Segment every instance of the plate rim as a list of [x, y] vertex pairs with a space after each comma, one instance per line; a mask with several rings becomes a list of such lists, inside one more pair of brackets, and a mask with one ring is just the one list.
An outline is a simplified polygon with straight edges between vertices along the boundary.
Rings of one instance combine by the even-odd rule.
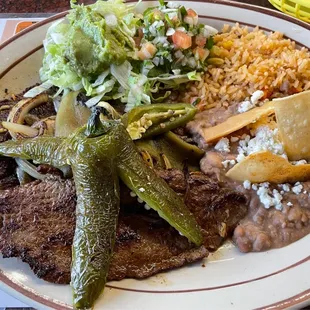
[[[34, 303], [42, 305], [49, 308], [57, 307], [57, 309], [62, 310], [72, 309], [73, 308], [69, 305], [27, 289], [24, 285], [15, 283], [13, 280], [6, 276], [4, 272], [0, 268], [0, 287], [5, 289], [7, 293], [16, 297], [23, 301], [29, 303], [29, 300]], [[250, 4], [227, 0], [183, 0], [189, 2], [199, 2], [223, 5], [229, 7], [236, 7], [242, 9], [253, 11], [281, 19], [302, 27], [310, 31], [310, 24], [276, 10], [271, 9]], [[256, 310], [269, 309], [281, 309], [284, 307], [290, 307], [310, 302], [310, 288], [295, 295], [268, 305], [256, 309]], [[2, 49], [26, 34], [35, 30], [49, 23], [65, 17], [70, 10], [65, 11], [51, 16], [23, 30], [0, 44], [0, 51]], [[15, 66], [29, 56], [43, 47], [42, 43], [41, 45], [32, 50], [19, 59], [1, 72], [0, 73], [0, 79]], [[135, 0], [130, 0], [125, 3], [138, 2]], [[151, 2], [155, 0], [143, 0], [143, 2]], [[306, 261], [310, 261], [310, 256], [307, 256]], [[117, 287], [111, 287], [114, 289], [122, 289]]]
[[[243, 3], [238, 2], [229, 0], [184, 0], [190, 2], [198, 2], [218, 4], [223, 5], [236, 7], [270, 15], [273, 17], [277, 17], [293, 23], [303, 27], [310, 31], [310, 23], [307, 23], [294, 17], [281, 12], [275, 9], [275, 10], [251, 4]], [[0, 50], [20, 37], [48, 23], [58, 19], [66, 16], [70, 10], [65, 11], [54, 15], [43, 20], [38, 22], [31, 26], [25, 29], [13, 36], [8, 39], [1, 44], [0, 45]], [[138, 2], [135, 0], [129, 0], [125, 2], [127, 3]], [[143, 2], [150, 2], [155, 0], [143, 0]]]

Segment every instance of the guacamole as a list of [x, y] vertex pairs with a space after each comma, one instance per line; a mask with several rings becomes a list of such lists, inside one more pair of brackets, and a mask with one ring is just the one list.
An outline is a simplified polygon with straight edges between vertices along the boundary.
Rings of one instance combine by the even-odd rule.
[[132, 44], [116, 26], [115, 27], [107, 25], [105, 18], [100, 14], [92, 11], [90, 7], [78, 6], [70, 13], [69, 17], [71, 25], [68, 35], [68, 41], [65, 51], [65, 57], [68, 61], [71, 68], [81, 77], [90, 77], [98, 75], [108, 68], [112, 64], [118, 65], [124, 62], [127, 58], [128, 52], [134, 51], [134, 47]]

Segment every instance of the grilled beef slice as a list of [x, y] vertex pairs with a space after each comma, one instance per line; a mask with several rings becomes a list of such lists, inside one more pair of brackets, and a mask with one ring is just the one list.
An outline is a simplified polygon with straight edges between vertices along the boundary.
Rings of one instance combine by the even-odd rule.
[[199, 172], [195, 172], [191, 173], [186, 177], [182, 171], [174, 169], [168, 170], [158, 170], [157, 172], [169, 185], [175, 191], [184, 195], [185, 202], [187, 206], [194, 215], [199, 225], [202, 227], [204, 236], [204, 244], [208, 250], [216, 250], [223, 242], [227, 237], [231, 235], [235, 227], [238, 225], [239, 221], [245, 217], [247, 213], [246, 199], [244, 195], [229, 188], [224, 185], [214, 181], [205, 175]]
[[[72, 181], [56, 178], [45, 181], [37, 181], [0, 192], [0, 250], [4, 257], [19, 257], [28, 264], [37, 275], [45, 280], [56, 283], [70, 283], [71, 248], [75, 225], [75, 208], [76, 202], [75, 189]], [[194, 262], [206, 256], [207, 252], [204, 247], [196, 248], [157, 215], [146, 216], [142, 214], [128, 214], [121, 212], [119, 220], [116, 244], [108, 278], [112, 280], [119, 280], [126, 277], [139, 278], [147, 277], [164, 270], [182, 266], [187, 263]]]
[[15, 172], [16, 172], [16, 168], [17, 166], [15, 160], [11, 158], [3, 157], [0, 156], [0, 190], [2, 190], [19, 185], [19, 182]]

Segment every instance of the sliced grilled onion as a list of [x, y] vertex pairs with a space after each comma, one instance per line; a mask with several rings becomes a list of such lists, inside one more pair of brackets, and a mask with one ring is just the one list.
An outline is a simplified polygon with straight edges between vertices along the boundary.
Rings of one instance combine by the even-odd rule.
[[105, 109], [112, 119], [120, 119], [120, 115], [108, 102], [102, 101], [100, 102], [96, 105]]
[[[10, 126], [11, 129], [7, 128], [9, 132], [13, 139], [24, 138], [23, 134], [23, 130], [21, 133], [22, 127], [19, 127], [18, 131], [13, 131], [18, 127], [13, 127], [7, 124], [8, 122], [12, 123], [19, 124], [22, 126], [30, 128], [29, 126], [22, 125], [24, 122], [25, 117], [29, 112], [32, 109], [42, 104], [48, 102], [49, 98], [47, 94], [40, 94], [34, 98], [24, 99], [20, 101], [14, 106], [13, 107], [10, 112], [7, 119], [6, 125]], [[24, 131], [34, 134], [34, 130], [24, 128]], [[35, 135], [26, 135], [26, 137], [33, 137], [37, 135], [38, 133]]]
[[15, 159], [15, 160], [18, 166], [25, 172], [31, 176], [36, 179], [43, 180], [47, 178], [48, 176], [49, 175], [45, 175], [38, 172], [37, 171], [35, 166], [29, 162], [29, 161], [18, 158]]
[[2, 126], [9, 131], [13, 139], [18, 136], [27, 137], [35, 137], [38, 135], [39, 131], [37, 128], [33, 128], [26, 125], [18, 124], [19, 123], [8, 122], [4, 121], [3, 123], [2, 121]]
[[[2, 126], [8, 130], [13, 140], [21, 138], [26, 138], [35, 137], [42, 134], [46, 133], [46, 131], [50, 132], [51, 128], [55, 128], [49, 122], [51, 118], [45, 119], [34, 124], [34, 128], [23, 124], [25, 120], [25, 116], [34, 108], [39, 106], [47, 102], [49, 98], [47, 94], [39, 94], [33, 98], [25, 99], [18, 102], [11, 110], [9, 114], [6, 122], [2, 122]], [[16, 162], [19, 168], [29, 175], [36, 179], [43, 180], [48, 176], [37, 172], [37, 171], [35, 166], [26, 160], [15, 158]]]
[[56, 116], [51, 116], [34, 123], [32, 126], [33, 129], [38, 129], [38, 134], [39, 136], [43, 135], [54, 136], [55, 132], [55, 124]]

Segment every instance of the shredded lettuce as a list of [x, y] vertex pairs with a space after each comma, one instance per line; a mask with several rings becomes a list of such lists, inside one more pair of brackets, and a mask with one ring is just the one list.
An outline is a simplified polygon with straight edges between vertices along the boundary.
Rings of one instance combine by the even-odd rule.
[[24, 94], [24, 97], [28, 98], [32, 98], [51, 88], [53, 85], [50, 81], [46, 81], [40, 85], [34, 87], [28, 91]]
[[112, 64], [110, 67], [111, 73], [122, 87], [125, 89], [129, 89], [129, 79], [131, 74], [132, 68], [131, 64], [127, 61], [126, 60], [123, 64], [119, 65]]
[[[117, 90], [114, 86], [117, 80], [124, 88], [128, 87], [128, 79], [132, 69], [130, 64], [126, 59], [133, 56], [135, 51], [135, 43], [132, 37], [136, 31], [136, 25], [140, 19], [135, 17], [132, 11], [133, 5], [128, 6], [121, 0], [115, 0], [103, 1], [99, 0], [95, 4], [88, 6], [80, 6], [72, 3], [73, 9], [68, 15], [67, 20], [58, 21], [49, 28], [44, 43], [44, 47], [45, 53], [42, 66], [40, 70], [41, 85], [29, 91], [27, 95], [34, 95], [45, 90], [53, 85], [59, 87], [59, 93], [66, 89], [77, 91], [81, 90], [85, 91], [87, 96], [92, 96], [100, 99], [108, 93]], [[119, 97], [114, 93], [110, 93], [107, 97]], [[91, 59], [87, 58], [91, 54]], [[105, 66], [105, 70], [100, 69]], [[96, 102], [96, 98], [91, 103]]]
[[[85, 103], [90, 107], [96, 105], [101, 100], [119, 100], [126, 104], [126, 111], [138, 105], [162, 101], [168, 97], [173, 89], [178, 89], [182, 83], [201, 80], [201, 68], [200, 64], [192, 68], [186, 67], [179, 62], [174, 65], [176, 51], [166, 35], [167, 27], [183, 26], [172, 22], [173, 17], [178, 17], [182, 19], [181, 13], [187, 12], [185, 8], [178, 5], [172, 7], [160, 0], [160, 7], [147, 9], [142, 16], [134, 13], [135, 4], [125, 4], [123, 0], [99, 0], [89, 6], [77, 5], [75, 0], [71, 0], [71, 10], [66, 19], [58, 21], [50, 26], [43, 42], [45, 52], [40, 73], [42, 84], [28, 91], [25, 96], [32, 97], [54, 86], [59, 88], [54, 98], [69, 91], [78, 91], [83, 92], [91, 98]], [[142, 28], [144, 35], [143, 40], [150, 38], [150, 42], [156, 46], [156, 53], [152, 59], [148, 58], [143, 60], [137, 58], [139, 47], [137, 47], [134, 39]], [[188, 58], [192, 56], [192, 51], [179, 51], [182, 57]], [[208, 47], [212, 47], [214, 43], [211, 36], [207, 42]], [[158, 16], [158, 8], [163, 14]], [[198, 31], [200, 26], [190, 31]], [[160, 91], [160, 95], [154, 95]]]

